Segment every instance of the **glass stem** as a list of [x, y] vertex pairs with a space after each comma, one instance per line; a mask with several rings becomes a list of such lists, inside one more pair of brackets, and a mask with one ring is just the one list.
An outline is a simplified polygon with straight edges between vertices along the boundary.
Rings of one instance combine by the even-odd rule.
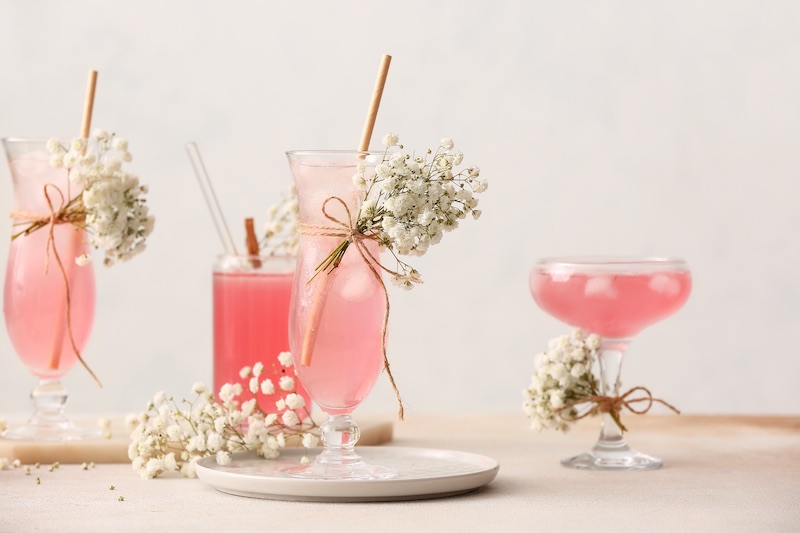
[[363, 463], [362, 459], [354, 452], [354, 447], [360, 436], [359, 428], [350, 415], [332, 415], [325, 423], [320, 426], [321, 438], [323, 445], [323, 452], [315, 458], [317, 463], [324, 466], [353, 466]]
[[[598, 359], [600, 374], [600, 389], [601, 395], [615, 397], [619, 395], [621, 369], [624, 355], [630, 341], [629, 339], [603, 339]], [[603, 413], [600, 436], [595, 448], [610, 449], [618, 449], [627, 447], [618, 421], [619, 413]]]
[[67, 390], [58, 379], [42, 379], [35, 388], [31, 391], [31, 398], [35, 411], [29, 423], [39, 426], [57, 427], [70, 424], [64, 413], [64, 406], [67, 400], [68, 394]]

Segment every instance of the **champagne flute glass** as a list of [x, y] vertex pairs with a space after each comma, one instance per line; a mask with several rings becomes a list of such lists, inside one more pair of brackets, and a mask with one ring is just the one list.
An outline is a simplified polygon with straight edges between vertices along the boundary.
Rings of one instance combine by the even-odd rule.
[[[685, 261], [677, 258], [625, 257], [568, 257], [542, 259], [536, 262], [530, 275], [530, 288], [537, 305], [557, 319], [600, 336], [602, 340], [598, 358], [599, 364], [601, 395], [619, 397], [621, 365], [629, 343], [642, 329], [667, 317], [679, 310], [688, 299], [692, 287], [691, 273]], [[562, 460], [563, 466], [596, 470], [615, 469], [620, 470], [651, 469], [663, 466], [660, 459], [633, 450], [626, 443], [621, 430], [609, 413], [603, 413], [600, 436], [592, 451]]]
[[[394, 477], [395, 471], [380, 466], [368, 464], [353, 450], [360, 432], [351, 415], [372, 389], [383, 367], [383, 326], [386, 309], [385, 295], [379, 278], [355, 246], [349, 246], [337, 267], [327, 271], [316, 270], [330, 254], [349, 238], [348, 229], [358, 216], [360, 192], [351, 181], [359, 165], [365, 165], [368, 174], [373, 173], [378, 154], [349, 151], [292, 151], [287, 154], [298, 194], [301, 231], [290, 306], [289, 339], [298, 377], [313, 400], [330, 418], [320, 426], [323, 449], [312, 463], [283, 471], [287, 475], [316, 479], [380, 479]], [[373, 257], [378, 258], [377, 242], [365, 243]]]
[[[64, 415], [64, 405], [69, 395], [59, 379], [78, 361], [72, 342], [81, 351], [88, 340], [93, 321], [95, 305], [95, 282], [92, 264], [76, 265], [76, 258], [90, 252], [84, 230], [67, 223], [48, 223], [31, 233], [17, 236], [11, 243], [5, 276], [4, 295], [4, 317], [9, 337], [20, 359], [40, 381], [30, 394], [36, 411], [25, 425], [9, 429], [3, 434], [3, 438], [53, 441], [76, 440], [99, 436], [100, 430], [80, 427]], [[66, 170], [51, 166], [45, 140], [2, 139], [12, 175], [14, 194], [14, 234], [23, 230], [33, 217], [49, 217], [82, 191], [76, 185], [70, 185]], [[61, 267], [53, 252], [53, 246], [58, 251]], [[69, 283], [69, 301], [65, 284]]]

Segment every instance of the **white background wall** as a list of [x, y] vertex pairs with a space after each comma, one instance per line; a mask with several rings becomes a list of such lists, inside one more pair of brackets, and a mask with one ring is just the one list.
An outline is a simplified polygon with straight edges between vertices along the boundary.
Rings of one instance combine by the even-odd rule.
[[[394, 55], [372, 147], [387, 130], [400, 132], [406, 147], [423, 150], [449, 135], [490, 181], [479, 222], [469, 221], [415, 264], [427, 282], [410, 293], [393, 292], [390, 357], [410, 414], [426, 411], [520, 411], [521, 390], [528, 384], [535, 354], [567, 328], [537, 309], [529, 293], [526, 276], [537, 256], [608, 253], [678, 255], [690, 261], [696, 287], [681, 313], [643, 332], [632, 346], [624, 371], [625, 385], [644, 385], [689, 413], [800, 413], [800, 243], [800, 4], [791, 0], [503, 2], [492, 1], [302, 2], [172, 0], [33, 2], [3, 0], [0, 4], [0, 136], [72, 136], [78, 133], [86, 72], [100, 70], [94, 123], [130, 139], [134, 169], [149, 186], [158, 225], [145, 255], [108, 270], [97, 264], [97, 320], [85, 355], [106, 385], [100, 391], [77, 366], [64, 380], [71, 391], [70, 412], [127, 412], [140, 409], [157, 389], [184, 395], [196, 380], [211, 381], [211, 264], [220, 247], [183, 148], [187, 140], [198, 142], [230, 219], [255, 216], [258, 223], [288, 183], [287, 148], [356, 148], [380, 56]], [[0, 415], [26, 412], [33, 378], [15, 356], [4, 328], [0, 330]], [[363, 409], [393, 412], [393, 395], [383, 378]], [[6, 164], [0, 165], [0, 213], [10, 212], [12, 188]], [[0, 264], [5, 264], [9, 247], [0, 245]]]

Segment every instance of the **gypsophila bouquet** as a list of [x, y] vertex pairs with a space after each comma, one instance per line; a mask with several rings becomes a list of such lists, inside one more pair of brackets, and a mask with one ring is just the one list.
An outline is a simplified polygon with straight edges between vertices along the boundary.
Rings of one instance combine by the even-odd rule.
[[299, 206], [296, 188], [292, 184], [282, 197], [280, 202], [269, 207], [267, 213], [267, 221], [263, 235], [259, 241], [259, 247], [260, 255], [267, 256], [281, 255], [286, 256], [296, 256], [297, 254], [299, 240], [297, 230], [299, 211]]
[[553, 429], [567, 431], [571, 422], [579, 416], [578, 406], [599, 394], [599, 383], [592, 370], [600, 348], [600, 337], [594, 334], [587, 334], [577, 327], [568, 335], [562, 335], [551, 340], [546, 351], [537, 355], [535, 362], [535, 370], [529, 388], [523, 391], [524, 400], [523, 407], [524, 411], [531, 420], [531, 427], [536, 430]]
[[403, 150], [397, 133], [389, 133], [382, 138], [386, 150], [376, 166], [374, 176], [367, 177], [367, 166], [359, 163], [353, 182], [362, 192], [362, 202], [353, 230], [353, 235], [344, 239], [317, 268], [317, 272], [329, 271], [337, 267], [349, 246], [359, 239], [376, 241], [393, 255], [397, 263], [396, 271], [381, 267], [390, 274], [394, 285], [407, 289], [422, 281], [419, 272], [397, 257], [406, 255], [423, 256], [431, 246], [440, 242], [445, 231], [456, 229], [460, 220], [470, 214], [476, 219], [480, 217], [477, 194], [485, 191], [488, 186], [486, 180], [479, 180], [480, 170], [476, 165], [462, 170], [456, 169], [463, 162], [463, 153], [454, 150], [454, 142], [448, 138], [443, 138], [436, 150], [428, 150], [424, 156], [416, 156], [398, 151], [390, 151], [393, 146]]
[[[145, 197], [147, 186], [141, 184], [136, 176], [123, 169], [123, 164], [132, 160], [127, 141], [103, 130], [95, 130], [89, 139], [76, 138], [66, 147], [56, 139], [47, 140], [47, 149], [51, 155], [51, 166], [67, 168], [70, 183], [81, 189], [82, 193], [70, 198], [67, 204], [55, 215], [58, 219], [86, 229], [89, 236], [89, 242], [93, 247], [104, 251], [104, 264], [108, 266], [131, 258], [145, 250], [145, 240], [152, 232], [155, 218], [149, 214]], [[49, 224], [50, 220], [36, 220], [14, 237], [28, 233]], [[87, 264], [91, 259], [85, 254], [75, 259], [79, 265]]]
[[[280, 390], [280, 398], [276, 403], [274, 412], [266, 412], [259, 407], [255, 397], [245, 401], [239, 401], [244, 389], [240, 383], [226, 383], [220, 389], [218, 402], [204, 384], [198, 383], [191, 388], [195, 399], [178, 401], [162, 392], [157, 393], [144, 412], [130, 416], [125, 420], [132, 434], [128, 452], [134, 470], [144, 479], [154, 478], [163, 473], [176, 472], [188, 477], [195, 477], [195, 464], [201, 458], [215, 454], [218, 465], [230, 464], [232, 452], [254, 451], [266, 459], [275, 459], [290, 440], [294, 440], [307, 449], [317, 445], [319, 437], [313, 432], [317, 427], [310, 417], [303, 397], [296, 392], [294, 378], [285, 372], [276, 385], [264, 372], [264, 364], [257, 363], [250, 367], [244, 367], [239, 374], [244, 379], [249, 378], [248, 386], [250, 393], [270, 395]], [[279, 354], [280, 364], [287, 369], [292, 367], [292, 358], [289, 352]], [[310, 461], [306, 455], [302, 462]]]
[[389, 151], [394, 147], [403, 148], [396, 133], [388, 133], [383, 139], [386, 151], [375, 169], [374, 177], [366, 178], [366, 165], [360, 165], [353, 179], [356, 186], [363, 191], [363, 199], [356, 224], [357, 231], [376, 240], [396, 257], [398, 266], [392, 277], [392, 283], [408, 290], [422, 281], [418, 272], [396, 256], [403, 255], [421, 256], [427, 252], [430, 246], [440, 242], [444, 232], [456, 229], [460, 220], [471, 214], [475, 220], [480, 217], [477, 194], [486, 191], [487, 181], [479, 179], [480, 171], [476, 165], [461, 170], [457, 168], [463, 162], [463, 153], [454, 150], [453, 139], [443, 138], [436, 150], [427, 150], [424, 156], [416, 156], [400, 151]]

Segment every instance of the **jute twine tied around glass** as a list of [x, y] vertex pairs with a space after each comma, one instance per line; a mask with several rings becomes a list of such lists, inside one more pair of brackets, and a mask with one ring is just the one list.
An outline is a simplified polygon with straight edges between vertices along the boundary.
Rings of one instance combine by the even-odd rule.
[[[12, 236], [12, 240], [17, 238], [25, 236], [38, 229], [48, 225], [48, 235], [46, 243], [45, 260], [45, 275], [49, 270], [50, 253], [52, 252], [64, 280], [65, 294], [65, 315], [67, 334], [72, 348], [77, 358], [98, 385], [102, 387], [101, 382], [82, 357], [74, 339], [71, 320], [71, 298], [68, 275], [55, 243], [55, 227], [60, 224], [72, 224], [77, 232], [84, 226], [86, 214], [83, 209], [68, 209], [73, 204], [74, 199], [65, 205], [65, 196], [59, 187], [52, 183], [46, 183], [43, 188], [43, 193], [50, 213], [44, 215], [23, 211], [13, 211], [9, 214], [13, 219], [26, 221], [31, 223], [28, 228]], [[57, 369], [60, 363], [61, 351], [61, 334], [57, 334], [53, 351], [49, 364], [50, 369]], [[51, 188], [57, 193], [60, 199], [60, 204], [57, 210], [54, 206], [50, 192]], [[69, 235], [70, 239], [77, 237]]]
[[[654, 397], [647, 387], [637, 386], [632, 388], [623, 394], [617, 396], [597, 395], [592, 395], [570, 402], [556, 411], [562, 419], [569, 422], [573, 422], [597, 413], [608, 413], [624, 433], [627, 429], [622, 423], [619, 415], [624, 408], [635, 414], [646, 414], [653, 407], [654, 403], [659, 403], [667, 407], [676, 413], [681, 414], [678, 409], [664, 400]], [[578, 415], [571, 416], [565, 413], [572, 408], [585, 403], [594, 403], [593, 407]], [[637, 392], [643, 393], [641, 397], [629, 398]], [[644, 402], [647, 404], [643, 407], [638, 408], [633, 405]]]
[[[332, 226], [298, 223], [298, 233], [302, 235], [342, 238], [343, 242], [316, 268], [316, 272], [308, 282], [309, 283], [319, 274], [325, 271], [332, 272], [339, 264], [346, 250], [350, 245], [354, 245], [361, 257], [381, 286], [385, 299], [385, 310], [381, 336], [381, 341], [384, 367], [394, 392], [398, 406], [398, 419], [402, 421], [404, 417], [404, 409], [399, 391], [391, 371], [386, 348], [386, 338], [390, 309], [389, 293], [378, 269], [397, 277], [400, 273], [384, 267], [370, 251], [365, 241], [378, 241], [377, 236], [361, 233], [352, 221], [351, 212], [345, 201], [336, 196], [331, 196], [324, 201], [321, 207], [322, 214], [336, 225]], [[315, 338], [315, 328], [313, 324], [306, 329], [301, 356], [301, 365], [310, 366]], [[326, 281], [324, 277], [317, 285], [312, 305], [311, 319], [316, 320], [325, 295], [323, 291]], [[347, 215], [346, 221], [339, 220], [327, 212], [327, 204], [332, 201], [341, 203]]]

